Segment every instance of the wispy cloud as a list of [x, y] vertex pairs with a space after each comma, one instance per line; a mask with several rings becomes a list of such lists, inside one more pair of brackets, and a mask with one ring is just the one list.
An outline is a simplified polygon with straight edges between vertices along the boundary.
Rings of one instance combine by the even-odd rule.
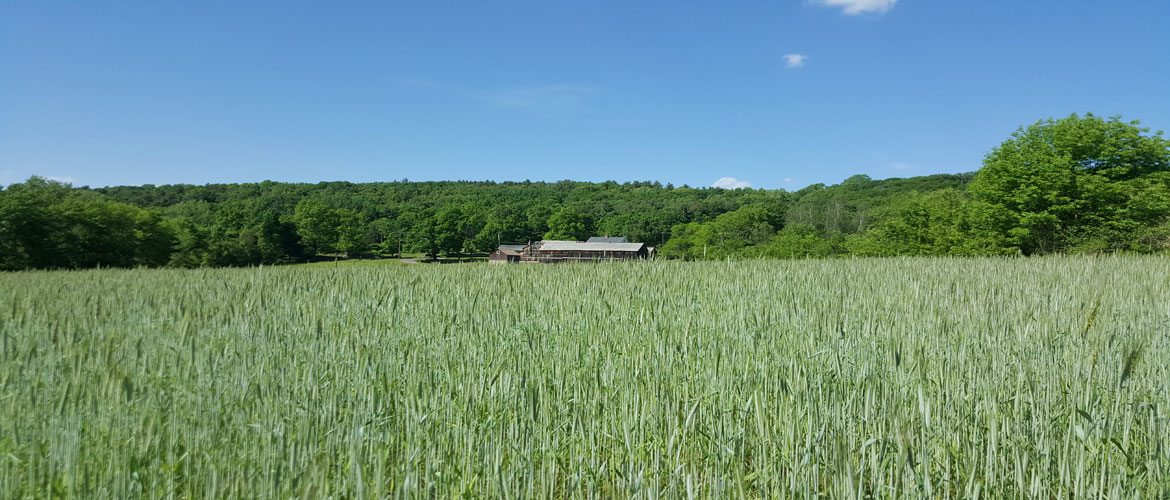
[[843, 13], [847, 15], [856, 15], [866, 13], [883, 13], [888, 11], [893, 8], [898, 0], [814, 0], [819, 4], [832, 7], [838, 7], [842, 8]]
[[792, 69], [793, 68], [800, 68], [804, 66], [806, 61], [808, 57], [802, 54], [786, 54], [782, 57], [786, 60], [786, 68]]
[[751, 183], [739, 180], [733, 177], [722, 177], [711, 185], [711, 187], [727, 189], [734, 189], [749, 188], [751, 187]]
[[427, 79], [412, 77], [395, 77], [390, 79], [392, 82], [402, 86], [426, 89], [457, 96], [471, 98], [472, 96], [465, 90], [436, 81]]
[[787, 177], [783, 179], [784, 184], [785, 183], [791, 183], [793, 180], [793, 178], [789, 177]]
[[523, 109], [541, 112], [566, 112], [575, 111], [583, 107], [586, 96], [596, 92], [592, 87], [573, 85], [546, 85], [513, 87], [489, 90], [481, 90], [469, 89], [431, 80], [415, 78], [396, 78], [393, 80], [401, 85], [417, 87], [441, 92], [466, 99], [482, 102], [496, 108]]
[[77, 180], [73, 177], [69, 176], [45, 176], [46, 179], [62, 183], [71, 184]]
[[913, 170], [915, 167], [912, 165], [907, 163], [894, 161], [890, 163], [888, 167], [895, 170]]
[[568, 85], [550, 85], [546, 86], [522, 87], [493, 91], [480, 97], [480, 99], [494, 106], [504, 108], [527, 109], [542, 111], [575, 111], [581, 107], [586, 96], [593, 93], [593, 89], [588, 87]]

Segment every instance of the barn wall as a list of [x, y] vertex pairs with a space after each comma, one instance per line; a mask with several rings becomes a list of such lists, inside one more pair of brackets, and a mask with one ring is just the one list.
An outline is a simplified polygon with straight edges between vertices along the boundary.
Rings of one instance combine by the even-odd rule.
[[585, 262], [619, 260], [626, 260], [642, 258], [646, 256], [646, 251], [636, 252], [608, 251], [541, 251], [537, 250], [524, 255], [523, 260], [529, 262], [544, 262], [548, 263], [557, 262]]

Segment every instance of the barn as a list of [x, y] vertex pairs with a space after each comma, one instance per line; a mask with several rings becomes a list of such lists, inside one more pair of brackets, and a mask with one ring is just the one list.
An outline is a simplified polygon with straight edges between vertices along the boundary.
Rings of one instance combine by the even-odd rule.
[[649, 257], [648, 249], [644, 243], [631, 243], [589, 242], [546, 240], [529, 246], [522, 254], [522, 262], [545, 263], [572, 262], [590, 262], [620, 260], [645, 259]]
[[498, 264], [513, 263], [520, 262], [522, 257], [522, 253], [526, 245], [500, 245], [496, 251], [489, 255], [489, 262]]

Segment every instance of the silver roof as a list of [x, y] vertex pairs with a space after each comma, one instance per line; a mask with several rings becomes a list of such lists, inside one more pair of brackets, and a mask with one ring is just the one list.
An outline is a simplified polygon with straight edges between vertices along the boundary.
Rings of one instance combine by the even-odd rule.
[[531, 244], [531, 247], [535, 250], [539, 250], [544, 244], [551, 243], [574, 243], [574, 240], [541, 240]]
[[595, 236], [590, 238], [585, 242], [590, 243], [628, 243], [627, 237], [609, 237]]
[[597, 243], [570, 241], [542, 241], [539, 250], [544, 251], [603, 251], [626, 252], [636, 252], [640, 250], [644, 247], [644, 243]]

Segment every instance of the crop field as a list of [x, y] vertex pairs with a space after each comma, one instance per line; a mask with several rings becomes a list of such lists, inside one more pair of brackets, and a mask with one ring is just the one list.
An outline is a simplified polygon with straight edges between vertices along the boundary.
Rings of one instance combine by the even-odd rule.
[[1005, 259], [884, 259], [492, 266], [487, 264], [183, 270], [107, 270], [0, 274], [0, 497], [16, 498], [1163, 498], [1170, 493], [1170, 263], [1166, 257], [1054, 257]]

